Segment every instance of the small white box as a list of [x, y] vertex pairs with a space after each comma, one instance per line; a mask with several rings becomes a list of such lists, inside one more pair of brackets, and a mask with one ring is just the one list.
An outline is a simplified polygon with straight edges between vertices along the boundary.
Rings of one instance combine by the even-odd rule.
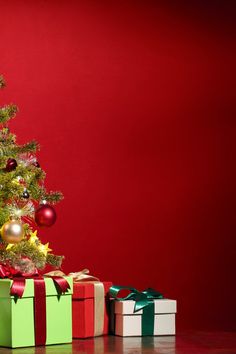
[[[131, 300], [122, 301], [118, 301], [114, 300], [112, 305], [112, 309], [114, 317], [114, 334], [121, 336], [142, 336], [142, 317], [143, 311], [141, 310], [134, 313], [135, 301]], [[154, 335], [175, 335], [175, 315], [177, 311], [177, 304], [176, 300], [164, 299], [155, 299], [154, 302], [155, 313], [154, 320]]]

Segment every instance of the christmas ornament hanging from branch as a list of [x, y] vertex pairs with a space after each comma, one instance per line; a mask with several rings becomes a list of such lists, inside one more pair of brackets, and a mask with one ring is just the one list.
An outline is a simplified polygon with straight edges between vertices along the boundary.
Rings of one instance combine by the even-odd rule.
[[54, 208], [51, 206], [47, 204], [41, 204], [35, 212], [35, 220], [37, 225], [42, 227], [44, 226], [49, 227], [53, 225], [56, 221], [57, 216]]

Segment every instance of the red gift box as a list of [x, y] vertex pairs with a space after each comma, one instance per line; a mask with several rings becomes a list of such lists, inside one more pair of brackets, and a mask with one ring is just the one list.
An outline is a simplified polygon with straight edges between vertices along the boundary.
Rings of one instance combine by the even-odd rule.
[[73, 338], [83, 338], [92, 337], [100, 335], [108, 334], [109, 330], [108, 301], [108, 291], [112, 284], [111, 282], [88, 282], [75, 282], [74, 286], [72, 302], [73, 320]]

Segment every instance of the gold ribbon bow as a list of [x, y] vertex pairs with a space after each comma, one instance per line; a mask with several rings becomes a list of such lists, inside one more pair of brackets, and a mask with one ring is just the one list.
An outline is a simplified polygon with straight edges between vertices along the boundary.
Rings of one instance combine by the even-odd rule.
[[73, 282], [77, 283], [78, 282], [85, 282], [83, 281], [96, 282], [94, 281], [100, 282], [100, 280], [96, 277], [93, 276], [89, 274], [89, 270], [87, 269], [83, 269], [82, 271], [69, 273], [69, 277], [70, 275], [73, 279]]
[[[83, 269], [82, 271], [69, 273], [68, 276], [71, 276], [73, 279], [73, 283], [76, 283], [85, 282], [94, 284], [94, 336], [98, 336], [103, 334], [104, 324], [105, 301], [104, 299], [105, 297], [104, 285], [103, 284], [98, 278], [94, 276], [89, 274], [89, 270], [87, 269]], [[44, 275], [53, 276], [65, 276], [65, 275], [62, 271], [58, 270], [54, 271], [52, 271]]]

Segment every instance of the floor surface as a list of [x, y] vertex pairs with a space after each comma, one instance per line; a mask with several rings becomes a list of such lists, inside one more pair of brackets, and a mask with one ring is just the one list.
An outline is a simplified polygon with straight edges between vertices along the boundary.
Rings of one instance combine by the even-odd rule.
[[114, 353], [137, 354], [141, 353], [145, 354], [149, 353], [164, 354], [232, 354], [236, 354], [236, 333], [230, 332], [185, 332], [178, 334], [175, 338], [174, 336], [152, 337], [136, 337], [124, 338], [112, 336], [99, 337], [83, 340], [74, 340], [72, 344], [58, 345], [45, 347], [12, 349], [0, 348], [0, 354], [84, 354], [86, 353], [91, 354]]

